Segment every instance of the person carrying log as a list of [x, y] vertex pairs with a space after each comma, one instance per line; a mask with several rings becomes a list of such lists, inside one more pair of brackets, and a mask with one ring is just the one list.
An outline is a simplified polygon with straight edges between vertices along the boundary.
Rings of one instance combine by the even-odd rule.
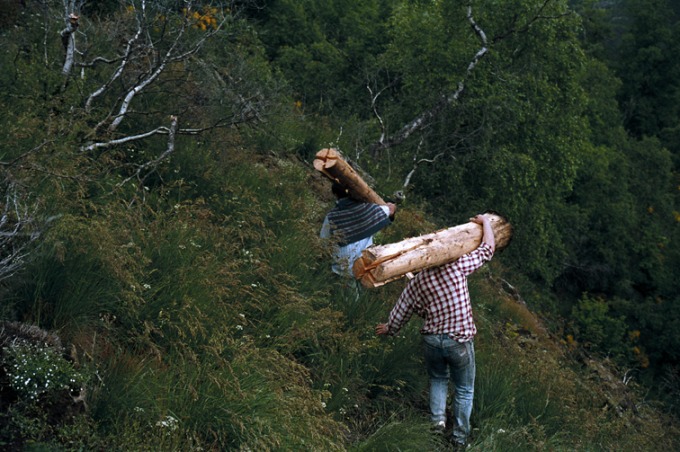
[[338, 182], [333, 182], [332, 190], [337, 199], [335, 206], [325, 217], [320, 233], [320, 238], [333, 240], [335, 244], [333, 255], [332, 271], [339, 275], [353, 278], [352, 267], [354, 261], [360, 257], [363, 250], [373, 244], [373, 236], [379, 231], [391, 224], [394, 219], [397, 205], [388, 202], [383, 205], [358, 200], [352, 197], [346, 188]]
[[482, 239], [478, 247], [450, 263], [425, 269], [409, 281], [389, 315], [388, 322], [376, 325], [375, 332], [379, 335], [396, 335], [415, 313], [425, 320], [421, 329], [424, 345], [424, 361], [430, 380], [430, 401], [431, 419], [436, 429], [443, 432], [446, 426], [446, 407], [449, 378], [455, 387], [455, 394], [451, 409], [453, 415], [452, 432], [454, 443], [465, 445], [470, 433], [470, 417], [472, 409], [476, 368], [473, 340], [477, 330], [473, 319], [467, 277], [492, 259], [496, 246], [494, 234], [489, 217], [477, 214], [471, 221], [482, 226]]

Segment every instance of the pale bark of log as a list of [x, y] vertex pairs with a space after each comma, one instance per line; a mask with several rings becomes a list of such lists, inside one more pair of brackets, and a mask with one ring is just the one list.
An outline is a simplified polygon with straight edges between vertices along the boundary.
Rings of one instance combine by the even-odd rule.
[[313, 165], [315, 169], [319, 171], [330, 179], [339, 183], [347, 189], [351, 197], [355, 199], [380, 205], [385, 205], [386, 203], [362, 178], [342, 157], [342, 155], [336, 149], [328, 148], [317, 152]]
[[[377, 287], [400, 278], [410, 273], [452, 262], [475, 249], [480, 245], [483, 234], [482, 226], [475, 223], [471, 222], [417, 237], [409, 238], [396, 243], [384, 245], [372, 246], [363, 251], [362, 256], [352, 265], [355, 278], [360, 280], [363, 286], [370, 288]], [[507, 246], [512, 236], [512, 226], [501, 216], [494, 214], [484, 214], [490, 219], [496, 243], [496, 251], [503, 249]]]

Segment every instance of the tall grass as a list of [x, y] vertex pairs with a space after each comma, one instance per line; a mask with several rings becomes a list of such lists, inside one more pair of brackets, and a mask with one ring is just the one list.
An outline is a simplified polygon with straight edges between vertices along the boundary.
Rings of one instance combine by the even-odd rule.
[[354, 452], [377, 452], [424, 451], [445, 451], [451, 448], [449, 443], [444, 436], [434, 433], [429, 422], [424, 422], [422, 419], [403, 413], [405, 418], [401, 419], [396, 415], [388, 416], [375, 430], [373, 434], [358, 444], [348, 449]]
[[[162, 178], [166, 184], [146, 192], [144, 202], [87, 205], [68, 213], [48, 235], [26, 278], [9, 286], [5, 315], [60, 332], [78, 366], [86, 366], [94, 376], [88, 390], [88, 411], [81, 421], [62, 427], [51, 444], [69, 442], [85, 449], [142, 450], [448, 450], [447, 442], [429, 430], [428, 379], [422, 360], [420, 321], [415, 317], [397, 337], [376, 337], [375, 324], [385, 321], [405, 282], [401, 280], [373, 290], [353, 287], [330, 272], [330, 249], [317, 235], [327, 204], [309, 188], [327, 189], [298, 165], [276, 159], [263, 159], [257, 164], [244, 157], [213, 156], [218, 165], [180, 155], [175, 162], [192, 183], [178, 179], [171, 167]], [[478, 361], [472, 444], [473, 450], [624, 450], [652, 444], [652, 438], [636, 435], [635, 426], [643, 422], [647, 432], [662, 433], [650, 423], [665, 425], [653, 410], [638, 407], [652, 422], [601, 410], [606, 400], [589, 382], [587, 373], [579, 373], [527, 309], [498, 291], [493, 266], [472, 278], [473, 302], [479, 331], [476, 346]], [[377, 242], [395, 241], [434, 229], [413, 206], [399, 210], [396, 222], [375, 238]], [[38, 416], [27, 412], [15, 413], [29, 432]], [[660, 444], [672, 444], [675, 432]]]

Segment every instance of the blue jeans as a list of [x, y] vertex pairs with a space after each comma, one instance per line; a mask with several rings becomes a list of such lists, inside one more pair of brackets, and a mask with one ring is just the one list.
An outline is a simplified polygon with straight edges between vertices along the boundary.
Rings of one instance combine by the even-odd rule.
[[433, 422], [446, 421], [446, 407], [449, 378], [452, 382], [455, 390], [451, 411], [454, 418], [453, 431], [454, 441], [464, 444], [470, 433], [470, 418], [473, 402], [475, 373], [476, 372], [474, 346], [473, 341], [461, 343], [452, 339], [446, 334], [436, 334], [434, 335], [423, 335], [425, 364], [430, 378], [430, 407]]

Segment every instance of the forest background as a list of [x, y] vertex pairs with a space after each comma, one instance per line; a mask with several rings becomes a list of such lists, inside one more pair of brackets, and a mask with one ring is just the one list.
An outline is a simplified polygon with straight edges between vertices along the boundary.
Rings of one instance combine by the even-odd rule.
[[472, 450], [674, 450], [679, 446], [680, 368], [680, 177], [680, 5], [670, 0], [374, 0], [112, 1], [0, 0], [0, 190], [0, 316], [1, 320], [0, 445], [20, 450], [447, 450], [445, 439], [430, 432], [427, 420], [427, 380], [420, 358], [417, 320], [395, 339], [375, 338], [373, 329], [387, 314], [403, 287], [403, 280], [353, 296], [330, 272], [330, 245], [317, 237], [324, 214], [333, 204], [329, 183], [311, 168], [316, 151], [336, 146], [386, 199], [400, 202], [396, 222], [375, 238], [382, 244], [466, 222], [473, 214], [490, 209], [504, 214], [514, 226], [514, 240], [471, 282], [477, 327], [478, 371]]

